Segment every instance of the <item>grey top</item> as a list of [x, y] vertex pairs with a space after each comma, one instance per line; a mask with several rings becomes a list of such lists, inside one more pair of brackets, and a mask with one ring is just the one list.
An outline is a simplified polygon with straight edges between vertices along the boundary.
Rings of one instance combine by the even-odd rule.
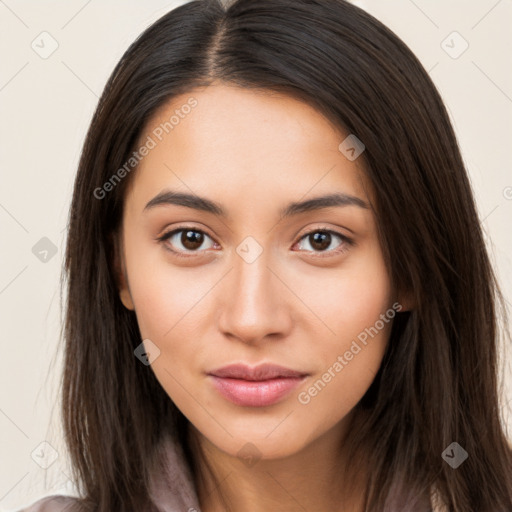
[[[151, 482], [151, 498], [161, 512], [201, 512], [197, 494], [189, 467], [186, 461], [181, 447], [173, 442], [171, 438], [165, 438], [162, 442], [161, 456], [156, 464]], [[66, 512], [71, 503], [75, 502], [75, 498], [71, 497], [54, 495], [41, 499], [30, 506], [17, 512]], [[434, 512], [443, 512], [447, 510], [433, 491], [431, 497], [431, 508], [426, 503], [426, 507]]]
[[[161, 457], [157, 463], [151, 482], [151, 498], [161, 512], [201, 512], [199, 505], [198, 498], [188, 464], [186, 462], [182, 449], [168, 437], [162, 441]], [[75, 497], [53, 495], [41, 499], [27, 508], [21, 510], [18, 512], [66, 512], [72, 503], [76, 501]]]

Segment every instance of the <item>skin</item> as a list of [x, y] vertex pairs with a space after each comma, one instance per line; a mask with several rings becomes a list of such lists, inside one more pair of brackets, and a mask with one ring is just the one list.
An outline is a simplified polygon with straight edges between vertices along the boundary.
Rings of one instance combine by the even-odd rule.
[[[360, 160], [350, 161], [337, 149], [346, 136], [310, 106], [291, 97], [217, 83], [174, 98], [152, 117], [140, 139], [144, 141], [154, 128], [166, 120], [192, 96], [199, 102], [138, 165], [127, 193], [120, 236], [120, 297], [125, 307], [135, 311], [143, 339], [149, 339], [160, 349], [160, 356], [150, 365], [165, 391], [192, 424], [191, 433], [206, 454], [220, 482], [220, 492], [229, 499], [235, 509], [250, 512], [312, 510], [319, 511], [364, 510], [358, 489], [345, 489], [337, 476], [344, 461], [343, 440], [349, 428], [353, 409], [369, 387], [381, 363], [391, 328], [391, 321], [307, 404], [299, 403], [298, 394], [308, 390], [348, 349], [360, 333], [371, 326], [397, 301], [406, 309], [404, 301], [393, 291], [379, 245], [373, 211], [353, 205], [320, 209], [280, 219], [278, 211], [289, 203], [336, 192], [353, 195], [368, 203], [373, 200]], [[310, 374], [303, 384], [279, 403], [266, 407], [242, 407], [229, 402], [212, 386], [206, 372], [239, 361], [252, 365], [268, 361]], [[227, 219], [184, 206], [168, 204], [144, 210], [145, 205], [165, 188], [195, 194], [219, 202], [228, 213]], [[156, 237], [179, 227], [206, 232], [195, 248], [178, 234], [161, 242]], [[247, 236], [253, 237], [262, 249], [261, 255], [249, 264], [235, 251]], [[321, 229], [333, 230], [353, 240], [352, 246], [334, 234], [324, 249], [304, 234]], [[223, 511], [216, 493], [202, 486], [198, 490], [203, 512]], [[257, 447], [258, 461], [249, 467], [237, 454], [248, 442]], [[169, 247], [188, 256], [180, 258], [169, 251]]]

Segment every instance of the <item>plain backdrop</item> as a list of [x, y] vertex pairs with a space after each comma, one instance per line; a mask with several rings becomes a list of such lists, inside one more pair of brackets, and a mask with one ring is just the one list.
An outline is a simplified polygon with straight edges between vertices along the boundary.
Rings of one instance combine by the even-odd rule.
[[[132, 41], [152, 22], [184, 1], [87, 0], [45, 1], [0, 0], [0, 226], [1, 230], [0, 301], [2, 351], [0, 358], [0, 511], [15, 511], [47, 494], [74, 494], [61, 432], [58, 405], [58, 385], [61, 374], [61, 352], [57, 351], [61, 325], [59, 282], [66, 236], [65, 229], [73, 182], [84, 137], [100, 93], [112, 69]], [[369, 0], [356, 2], [400, 36], [424, 64], [447, 105], [474, 189], [483, 228], [508, 303], [512, 302], [511, 242], [512, 194], [511, 150], [512, 104], [512, 75], [510, 66], [512, 6], [511, 0]], [[507, 352], [504, 369], [506, 392], [503, 398], [504, 413], [510, 426], [510, 403], [512, 398], [511, 353]]]

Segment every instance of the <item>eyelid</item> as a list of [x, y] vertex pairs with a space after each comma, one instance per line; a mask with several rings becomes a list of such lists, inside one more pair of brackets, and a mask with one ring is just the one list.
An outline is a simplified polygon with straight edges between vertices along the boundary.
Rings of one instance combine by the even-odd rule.
[[344, 253], [351, 247], [356, 245], [355, 241], [351, 238], [341, 232], [326, 226], [317, 226], [317, 227], [310, 229], [299, 236], [297, 241], [293, 244], [294, 246], [302, 240], [308, 236], [314, 233], [321, 232], [328, 233], [334, 235], [338, 237], [343, 241], [340, 247], [332, 250], [316, 252], [314, 251], [297, 251], [300, 252], [312, 253], [314, 258], [324, 258], [333, 257]]
[[164, 232], [162, 235], [158, 235], [155, 240], [163, 244], [164, 244], [165, 249], [171, 252], [175, 255], [179, 257], [195, 257], [200, 254], [205, 252], [204, 250], [200, 251], [192, 251], [188, 254], [183, 251], [179, 250], [175, 250], [171, 248], [166, 243], [169, 239], [177, 233], [188, 230], [198, 232], [203, 234], [207, 236], [217, 244], [218, 244], [212, 236], [206, 231], [202, 228], [198, 228], [194, 226], [189, 226], [185, 225], [183, 226], [179, 226], [170, 230]]
[[[316, 258], [328, 257], [342, 253], [348, 250], [349, 247], [356, 245], [355, 240], [340, 232], [326, 226], [320, 226], [310, 229], [299, 236], [296, 242], [293, 243], [293, 247], [302, 240], [313, 233], [322, 232], [332, 234], [339, 237], [342, 241], [342, 249], [337, 249], [326, 251], [314, 252], [316, 251], [296, 251], [301, 252], [312, 253]], [[158, 242], [164, 243], [165, 248], [177, 256], [188, 257], [196, 257], [207, 250], [196, 251], [192, 251], [188, 254], [183, 251], [179, 251], [172, 249], [165, 244], [166, 241], [177, 233], [188, 230], [201, 233], [209, 237], [214, 243], [219, 244], [206, 230], [192, 226], [183, 225], [185, 226], [179, 226], [163, 233], [155, 238]]]

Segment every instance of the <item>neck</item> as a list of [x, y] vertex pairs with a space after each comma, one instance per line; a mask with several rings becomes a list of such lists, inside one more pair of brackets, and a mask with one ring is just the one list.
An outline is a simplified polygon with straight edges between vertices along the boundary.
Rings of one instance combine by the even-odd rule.
[[[241, 510], [245, 512], [268, 512], [268, 510], [279, 510], [283, 512], [295, 512], [299, 510], [314, 510], [318, 512], [360, 512], [364, 510], [363, 478], [354, 479], [350, 484], [343, 485], [342, 473], [348, 462], [344, 456], [344, 443], [347, 428], [338, 428], [328, 431], [298, 452], [279, 459], [261, 459], [249, 462], [220, 450], [190, 424], [189, 437], [198, 468], [196, 482], [199, 500], [202, 512], [221, 512]], [[355, 470], [351, 463], [350, 470]], [[360, 470], [358, 475], [365, 475]], [[207, 464], [212, 471], [208, 471]], [[224, 503], [229, 505], [228, 510]]]

